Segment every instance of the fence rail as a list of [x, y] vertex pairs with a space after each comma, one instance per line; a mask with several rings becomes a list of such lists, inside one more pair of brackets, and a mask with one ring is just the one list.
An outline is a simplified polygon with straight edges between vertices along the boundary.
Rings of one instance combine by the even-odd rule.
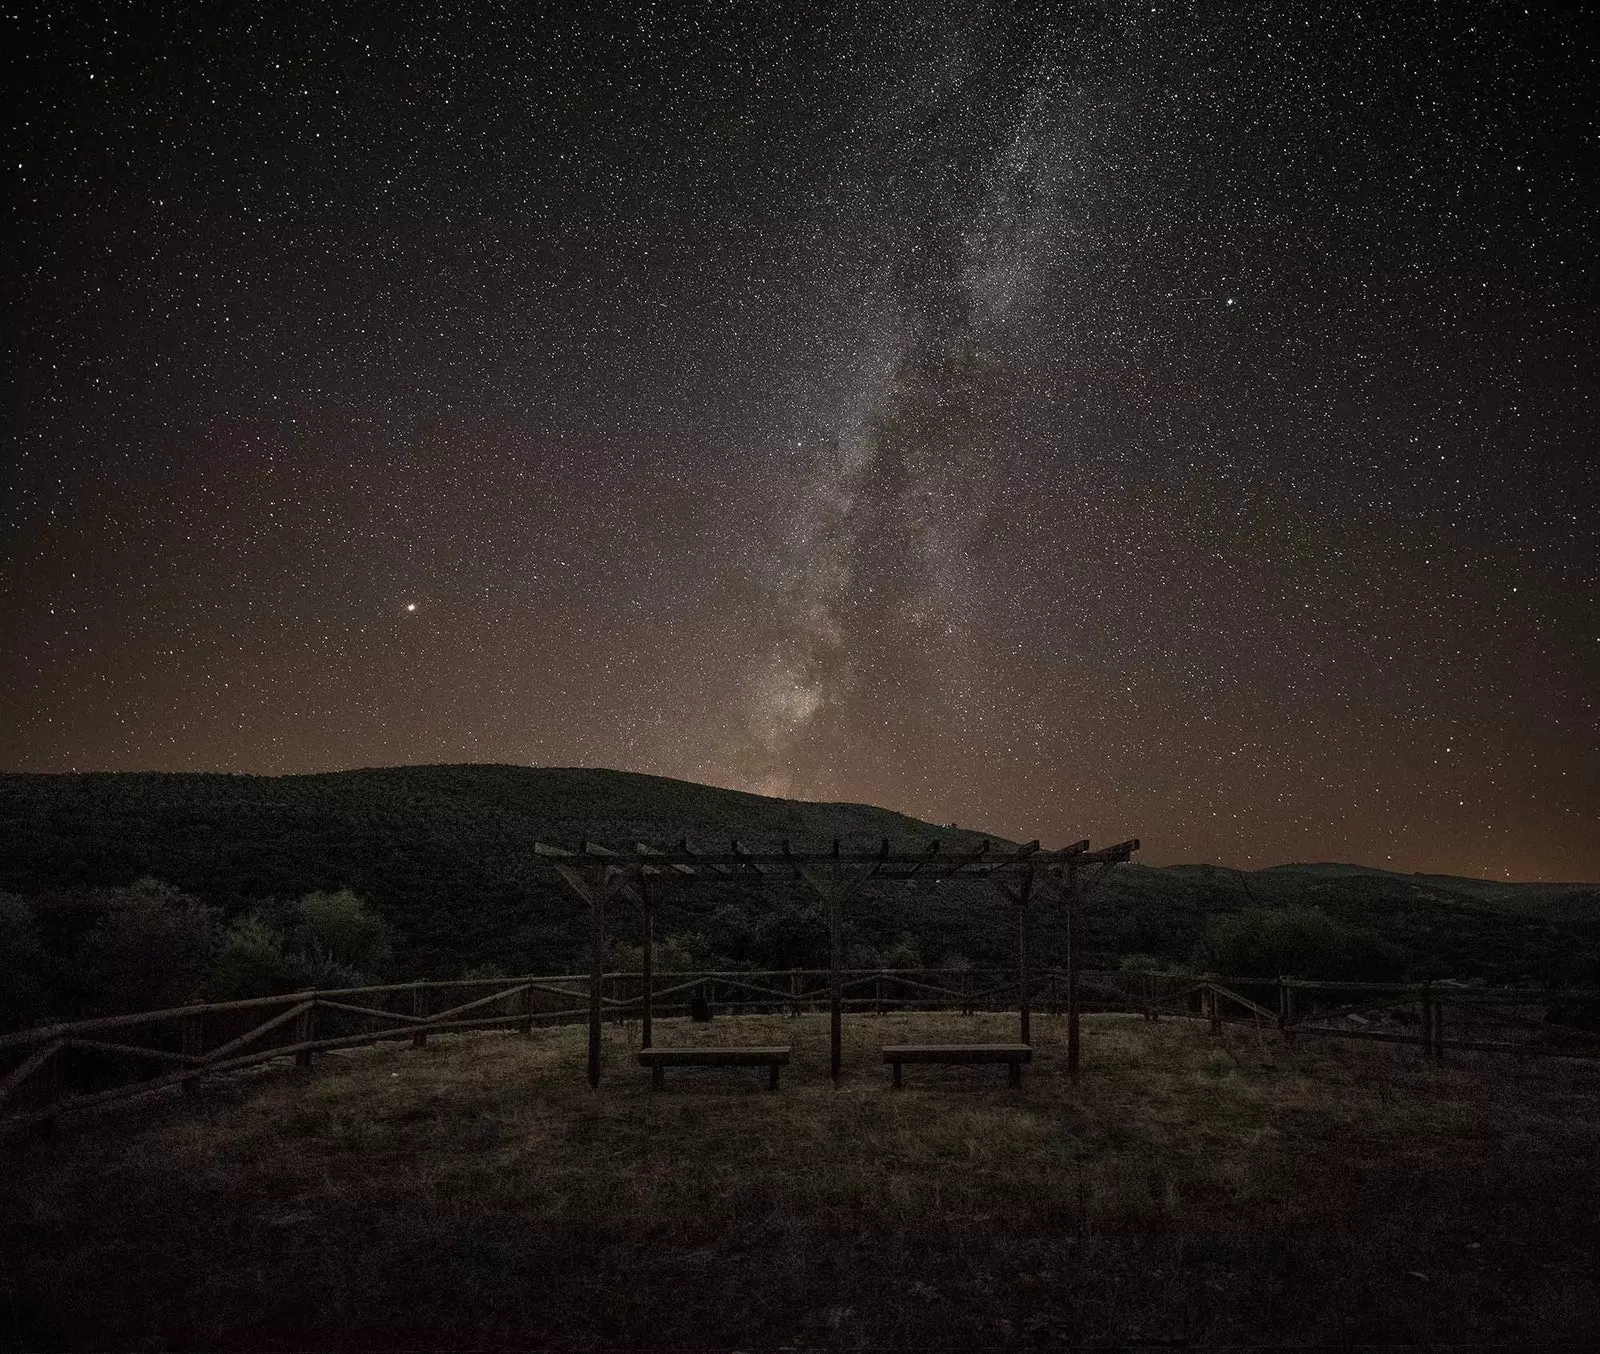
[[[314, 1054], [401, 1039], [421, 1048], [432, 1034], [583, 1022], [590, 1016], [590, 974], [556, 974], [511, 978], [426, 981], [286, 994], [55, 1024], [0, 1036], [0, 1119], [13, 1126], [170, 1087], [196, 1093], [203, 1078], [286, 1058], [309, 1068]], [[1451, 1050], [1585, 1057], [1600, 1057], [1600, 992], [1476, 987], [1446, 982], [1388, 984], [1161, 973], [1086, 971], [1077, 974], [1079, 1009], [1206, 1021], [1217, 1036], [1227, 1024], [1276, 1031], [1291, 1047], [1306, 1039], [1339, 1038], [1417, 1045], [1435, 1061]], [[977, 969], [870, 969], [842, 971], [843, 1007], [852, 1012], [1013, 1009], [1024, 991], [1035, 1010], [1061, 1012], [1069, 999], [1070, 975], [1063, 970]], [[828, 969], [656, 973], [648, 1002], [657, 1016], [684, 1015], [695, 1009], [796, 1014], [829, 1009], [832, 975]], [[643, 973], [616, 972], [602, 975], [601, 1017], [616, 1023], [639, 1018], [646, 1006]]]

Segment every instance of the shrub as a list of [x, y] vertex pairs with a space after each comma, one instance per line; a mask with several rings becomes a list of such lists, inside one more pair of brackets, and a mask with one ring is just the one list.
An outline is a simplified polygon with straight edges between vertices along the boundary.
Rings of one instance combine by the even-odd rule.
[[920, 969], [924, 967], [923, 959], [920, 951], [911, 937], [905, 935], [894, 945], [885, 951], [881, 958], [881, 967], [888, 969]]
[[198, 1000], [205, 995], [215, 961], [223, 945], [223, 931], [215, 910], [159, 881], [145, 879], [128, 888], [105, 890], [100, 896], [109, 909], [86, 938], [78, 956], [78, 974], [87, 1004], [92, 1011], [117, 1013], [166, 1008]]
[[47, 997], [51, 987], [48, 957], [40, 937], [33, 907], [21, 896], [0, 892], [0, 955], [4, 955], [3, 968], [4, 981], [0, 983], [0, 1030], [9, 1030], [35, 1023], [46, 1015]]
[[227, 930], [217, 957], [210, 985], [211, 994], [219, 999], [247, 998], [275, 994], [313, 986], [310, 967], [303, 958], [286, 952], [283, 934], [259, 913], [253, 912], [235, 921]]
[[[680, 934], [676, 933], [654, 943], [652, 958], [653, 971], [659, 973], [697, 972], [712, 967], [710, 951], [703, 937], [697, 934]], [[615, 971], [636, 973], [642, 971], [644, 948], [642, 944], [618, 944], [608, 948], [607, 967]]]
[[1381, 951], [1372, 934], [1341, 924], [1317, 907], [1293, 906], [1281, 909], [1254, 908], [1210, 918], [1196, 959], [1210, 970], [1229, 976], [1270, 979], [1284, 973], [1310, 978], [1351, 979], [1368, 976], [1384, 967]]
[[299, 950], [314, 968], [356, 976], [357, 984], [366, 977], [385, 977], [392, 963], [392, 952], [385, 923], [367, 910], [363, 900], [347, 888], [332, 893], [314, 892], [303, 897], [295, 909], [296, 921], [290, 940], [292, 947]]

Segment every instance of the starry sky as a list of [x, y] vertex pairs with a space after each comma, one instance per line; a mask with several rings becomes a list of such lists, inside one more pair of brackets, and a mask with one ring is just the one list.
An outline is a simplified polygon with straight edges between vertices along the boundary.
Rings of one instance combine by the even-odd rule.
[[1600, 466], [1597, 462], [1597, 62], [1572, 9], [1514, 4], [1143, 4], [127, 5], [10, 7], [6, 39], [5, 452], [0, 458], [0, 769], [290, 772], [445, 760], [618, 767], [803, 798], [865, 801], [1026, 840], [1143, 838], [1149, 862], [1330, 860], [1518, 879], [1600, 879]]

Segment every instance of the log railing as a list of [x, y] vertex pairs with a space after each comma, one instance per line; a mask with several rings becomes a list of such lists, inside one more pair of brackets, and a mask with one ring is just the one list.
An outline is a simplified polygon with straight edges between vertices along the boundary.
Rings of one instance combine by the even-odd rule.
[[[285, 994], [49, 1025], [0, 1036], [0, 1121], [15, 1125], [171, 1087], [197, 1091], [202, 1079], [283, 1058], [309, 1068], [314, 1054], [401, 1039], [423, 1047], [432, 1034], [579, 1023], [589, 1019], [591, 974], [563, 974], [508, 978], [429, 981]], [[1214, 1035], [1237, 1023], [1276, 1033], [1292, 1045], [1311, 1038], [1348, 1038], [1417, 1045], [1433, 1060], [1450, 1050], [1593, 1057], [1600, 1054], [1600, 1032], [1574, 1023], [1600, 1010], [1600, 993], [1474, 987], [1443, 982], [1398, 984], [1225, 978], [1215, 975], [1089, 971], [1076, 974], [1081, 1009], [1207, 1021]], [[647, 1004], [658, 1017], [682, 1016], [704, 1001], [707, 1011], [795, 1014], [830, 1009], [833, 977], [829, 969], [655, 973], [646, 1004], [644, 974], [604, 973], [599, 1001], [604, 1020], [638, 1020]], [[843, 1009], [858, 1013], [913, 1010], [1012, 1011], [1022, 991], [1019, 969], [860, 969], [840, 972]], [[1028, 973], [1028, 1000], [1037, 1011], [1065, 1010], [1073, 974], [1049, 968]]]
[[1440, 1061], [1448, 1050], [1506, 1053], [1510, 1055], [1600, 1057], [1600, 992], [1538, 988], [1487, 988], [1449, 981], [1386, 983], [1280, 978], [1255, 980], [1208, 975], [1116, 974], [1138, 985], [1138, 1007], [1149, 1020], [1167, 1016], [1207, 1021], [1214, 1036], [1228, 1023], [1276, 1030], [1291, 1047], [1308, 1038], [1335, 1038], [1418, 1045], [1429, 1060]]

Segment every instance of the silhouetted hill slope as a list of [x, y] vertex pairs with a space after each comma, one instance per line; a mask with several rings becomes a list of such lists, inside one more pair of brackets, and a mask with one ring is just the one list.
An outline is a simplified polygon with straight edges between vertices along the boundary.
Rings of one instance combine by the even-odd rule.
[[1421, 891], [1441, 892], [1487, 902], [1501, 909], [1554, 920], [1564, 918], [1580, 920], [1600, 909], [1600, 883], [1575, 883], [1518, 882], [1420, 873], [1407, 874], [1370, 867], [1336, 863], [1274, 865], [1257, 874], [1301, 874], [1326, 879], [1345, 879], [1370, 876], [1399, 881]]
[[[888, 836], [904, 843], [937, 834], [952, 849], [982, 840], [976, 833], [938, 829], [878, 807], [791, 802], [653, 776], [603, 770], [464, 765], [383, 768], [288, 777], [158, 773], [0, 776], [0, 889], [55, 900], [152, 875], [231, 911], [257, 900], [349, 885], [395, 928], [397, 956], [405, 973], [452, 974], [474, 963], [491, 962], [524, 971], [577, 963], [585, 939], [574, 904], [546, 867], [533, 865], [533, 841], [661, 842], [686, 836], [697, 845], [723, 848], [734, 835], [753, 845], [825, 846], [835, 837], [862, 847]], [[714, 886], [663, 903], [662, 930], [713, 931], [724, 954], [737, 949], [740, 914], [756, 926], [762, 899], [749, 888]], [[633, 941], [637, 927], [624, 909], [615, 930], [619, 942]]]
[[[449, 976], [475, 964], [494, 963], [509, 971], [552, 970], [579, 964], [586, 936], [576, 905], [530, 854], [533, 841], [676, 841], [718, 848], [734, 835], [753, 846], [876, 842], [885, 836], [905, 845], [937, 835], [951, 850], [978, 842], [980, 834], [941, 828], [871, 806], [774, 799], [664, 778], [604, 770], [464, 765], [403, 767], [284, 777], [157, 773], [0, 776], [0, 888], [50, 905], [152, 875], [233, 913], [265, 900], [349, 886], [392, 927], [400, 976]], [[1180, 963], [1191, 958], [1212, 917], [1255, 909], [1315, 908], [1362, 934], [1360, 968], [1376, 977], [1427, 974], [1576, 977], [1600, 949], [1600, 889], [1409, 876], [1351, 866], [1296, 866], [1249, 872], [1212, 866], [1130, 867], [1115, 869], [1088, 915], [1087, 944], [1098, 963], [1136, 952]], [[984, 885], [872, 890], [851, 911], [846, 943], [857, 961], [1011, 963], [1015, 933], [1009, 909]], [[720, 961], [778, 966], [822, 963], [826, 927], [802, 888], [719, 883], [664, 898], [658, 933], [696, 938]], [[1058, 961], [1064, 947], [1061, 920], [1049, 905], [1040, 909], [1034, 952], [1040, 964]], [[619, 945], [637, 940], [637, 919], [620, 907], [610, 934]]]

